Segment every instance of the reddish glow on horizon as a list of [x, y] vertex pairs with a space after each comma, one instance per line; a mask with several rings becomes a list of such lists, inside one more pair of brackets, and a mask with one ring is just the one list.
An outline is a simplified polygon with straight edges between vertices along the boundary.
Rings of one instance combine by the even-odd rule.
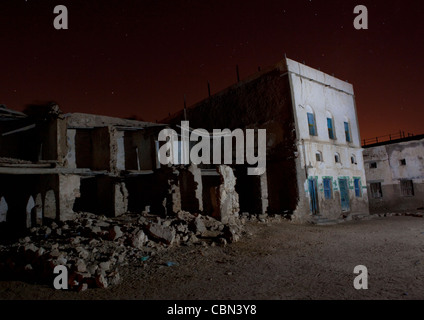
[[[187, 94], [187, 104], [191, 105], [207, 96], [207, 80], [211, 85], [212, 94], [236, 82], [236, 64], [242, 79], [255, 72], [259, 66], [273, 65], [283, 58], [285, 52], [291, 58], [352, 83], [355, 91], [361, 137], [366, 138], [403, 130], [417, 134], [424, 133], [422, 129], [423, 110], [421, 92], [424, 85], [421, 73], [424, 69], [424, 44], [423, 7], [415, 1], [361, 1], [369, 10], [369, 30], [356, 30], [353, 26], [355, 1], [319, 1], [313, 0], [291, 1], [190, 0], [178, 1], [100, 1], [2, 0], [0, 4], [0, 33], [2, 41], [0, 91], [0, 103], [21, 111], [25, 105], [38, 101], [56, 100], [65, 112], [83, 112], [125, 117], [135, 115], [147, 121], [159, 120], [183, 107], [183, 96]], [[55, 30], [53, 8], [59, 4], [67, 6], [69, 14], [69, 30]]]

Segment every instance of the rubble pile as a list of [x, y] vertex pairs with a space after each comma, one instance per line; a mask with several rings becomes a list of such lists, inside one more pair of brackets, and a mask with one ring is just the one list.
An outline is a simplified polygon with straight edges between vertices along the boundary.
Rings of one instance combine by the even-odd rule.
[[129, 214], [115, 218], [109, 218], [88, 213], [77, 213], [75, 219], [67, 222], [53, 222], [40, 227], [32, 228], [29, 235], [12, 244], [0, 246], [0, 274], [4, 277], [12, 277], [25, 280], [52, 284], [55, 276], [54, 271], [55, 266], [60, 265], [66, 266], [68, 270], [68, 289], [81, 291], [91, 288], [106, 288], [111, 285], [117, 285], [121, 280], [118, 266], [123, 266], [134, 261], [145, 261], [146, 257], [155, 255], [159, 251], [171, 246], [200, 244], [207, 245], [225, 245], [232, 242], [238, 241], [243, 231], [243, 225], [245, 218], [233, 219], [230, 224], [225, 224], [209, 216], [195, 215], [180, 210], [177, 215], [165, 219], [145, 212], [141, 215]]

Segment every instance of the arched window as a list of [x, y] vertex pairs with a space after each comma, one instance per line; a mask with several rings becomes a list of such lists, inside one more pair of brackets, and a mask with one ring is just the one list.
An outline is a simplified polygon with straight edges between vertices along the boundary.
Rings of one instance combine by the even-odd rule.
[[318, 162], [322, 162], [323, 160], [322, 153], [320, 151], [316, 151], [316, 161]]
[[335, 138], [335, 133], [334, 122], [332, 114], [328, 111], [326, 113], [327, 120], [327, 124], [328, 134], [329, 138], [334, 140]]
[[335, 162], [337, 163], [341, 163], [340, 156], [340, 154], [339, 153], [335, 153]]
[[309, 133], [312, 136], [317, 136], [317, 132], [315, 115], [311, 107], [307, 105], [306, 109], [307, 113], [307, 117]]
[[351, 155], [351, 163], [353, 164], [357, 164], [356, 160], [356, 156], [355, 155]]
[[349, 120], [345, 117], [344, 124], [344, 128], [346, 140], [346, 142], [351, 142], [352, 140], [351, 141], [351, 136]]

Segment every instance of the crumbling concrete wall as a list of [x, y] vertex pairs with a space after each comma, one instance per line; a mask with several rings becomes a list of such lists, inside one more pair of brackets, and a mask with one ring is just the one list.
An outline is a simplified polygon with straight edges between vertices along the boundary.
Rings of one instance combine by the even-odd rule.
[[181, 199], [181, 206], [182, 210], [187, 211], [191, 213], [198, 213], [203, 211], [203, 202], [202, 183], [202, 179], [201, 170], [195, 164], [191, 164], [188, 168], [183, 168], [179, 169], [179, 184]]
[[236, 182], [236, 178], [232, 169], [232, 168], [226, 165], [219, 165], [217, 170], [220, 175], [221, 179], [221, 184], [217, 191], [217, 201], [216, 210], [213, 214], [213, 217], [225, 224], [233, 223], [238, 216], [240, 207], [239, 206], [239, 197], [235, 189]]
[[71, 220], [74, 218], [74, 213], [73, 208], [76, 197], [77, 199], [80, 195], [79, 189], [80, 187], [80, 176], [76, 175], [69, 175], [59, 174], [58, 178], [59, 180], [59, 211], [57, 216], [58, 220], [62, 221]]
[[[265, 194], [260, 195], [264, 201], [261, 211], [267, 211], [273, 214], [281, 214], [287, 211], [291, 212], [295, 210], [298, 197], [298, 189], [296, 185], [296, 168], [294, 155], [297, 150], [295, 142], [296, 136], [293, 114], [290, 83], [287, 76], [285, 63], [281, 63], [272, 68], [265, 70], [218, 93], [198, 103], [186, 110], [186, 116], [181, 112], [163, 121], [176, 125], [185, 119], [189, 120], [190, 128], [204, 128], [210, 132], [214, 129], [266, 129], [267, 175], [267, 188], [261, 188]], [[207, 212], [210, 205], [209, 201], [214, 195], [208, 196], [213, 177], [205, 178], [208, 190], [204, 190], [205, 198], [204, 206]], [[249, 197], [250, 191], [245, 188], [239, 188], [241, 197], [245, 199]], [[271, 166], [267, 165], [280, 161], [279, 165]], [[281, 180], [275, 177], [283, 173]]]
[[[125, 170], [125, 154], [124, 135], [124, 131], [115, 131], [113, 135], [112, 140], [114, 140], [116, 144], [116, 148], [116, 152], [111, 155], [112, 159], [112, 161], [114, 161], [116, 168], [117, 171]], [[115, 147], [111, 149], [115, 150]]]

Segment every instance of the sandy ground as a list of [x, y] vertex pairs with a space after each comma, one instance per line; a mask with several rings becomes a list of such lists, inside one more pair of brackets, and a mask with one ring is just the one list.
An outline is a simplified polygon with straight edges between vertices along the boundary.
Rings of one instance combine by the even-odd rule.
[[[355, 221], [329, 226], [295, 225], [287, 221], [262, 223], [258, 222], [248, 222], [245, 227], [247, 232], [239, 242], [223, 247], [207, 247], [200, 245], [184, 246], [168, 249], [144, 262], [137, 262], [137, 265], [122, 267], [123, 283], [117, 286], [106, 289], [91, 289], [81, 293], [56, 290], [48, 286], [32, 284], [16, 281], [0, 281], [0, 299], [155, 299], [159, 300], [212, 299], [270, 300], [283, 299], [424, 299], [424, 218], [397, 216], [369, 220]], [[355, 265], [364, 265], [369, 269], [368, 290], [355, 290], [352, 282], [356, 276], [353, 272]], [[175, 266], [165, 266], [167, 261], [176, 262]]]

